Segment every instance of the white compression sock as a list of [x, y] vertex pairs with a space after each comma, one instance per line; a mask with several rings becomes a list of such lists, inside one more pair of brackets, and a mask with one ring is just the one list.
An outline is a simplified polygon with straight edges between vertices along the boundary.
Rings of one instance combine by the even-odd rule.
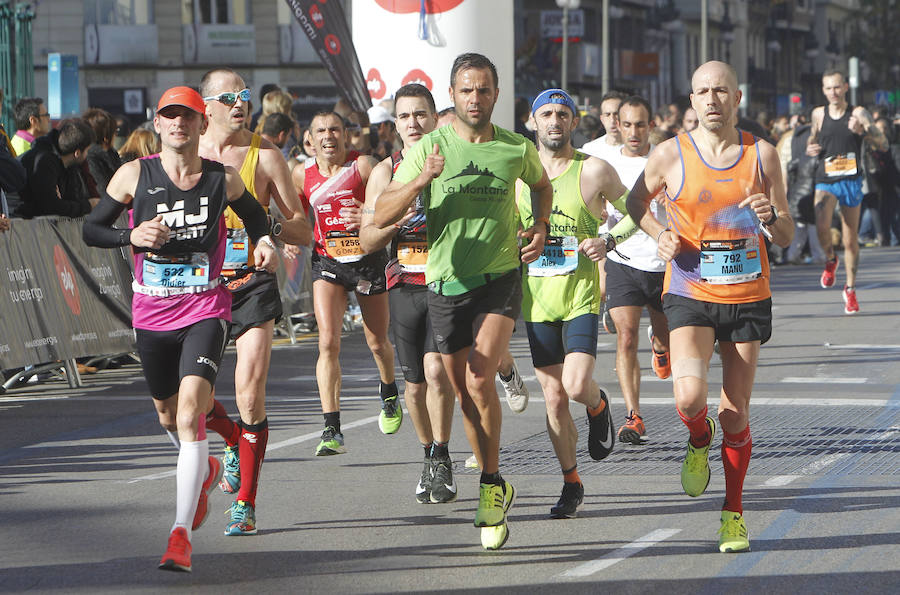
[[176, 472], [176, 517], [172, 530], [178, 527], [184, 527], [187, 531], [190, 540], [192, 534], [191, 530], [201, 488], [209, 471], [208, 455], [209, 451], [208, 442], [205, 438], [202, 440], [194, 442], [181, 441]]

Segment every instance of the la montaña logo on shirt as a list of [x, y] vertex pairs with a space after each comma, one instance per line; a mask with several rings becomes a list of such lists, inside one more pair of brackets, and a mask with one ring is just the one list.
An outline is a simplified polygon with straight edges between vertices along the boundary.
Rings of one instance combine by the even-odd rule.
[[443, 181], [448, 182], [455, 179], [470, 176], [482, 178], [487, 177], [495, 179], [502, 182], [502, 186], [494, 186], [489, 183], [470, 183], [457, 185], [451, 184], [442, 184], [442, 189], [445, 194], [467, 195], [476, 201], [492, 201], [498, 198], [505, 199], [510, 193], [509, 183], [504, 179], [491, 172], [488, 168], [480, 169], [471, 160], [468, 165], [459, 173]]

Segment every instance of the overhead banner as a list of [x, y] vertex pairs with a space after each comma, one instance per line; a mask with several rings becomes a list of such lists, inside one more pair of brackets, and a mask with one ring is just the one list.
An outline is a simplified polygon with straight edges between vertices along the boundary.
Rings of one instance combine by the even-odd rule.
[[340, 3], [336, 1], [318, 0], [285, 0], [290, 8], [292, 13], [317, 53], [322, 63], [328, 70], [341, 93], [355, 111], [365, 111], [372, 105], [347, 22]]
[[0, 327], [3, 331], [0, 341], [0, 368], [7, 369], [81, 357], [134, 351], [134, 333], [131, 326], [131, 269], [122, 251], [87, 247], [81, 237], [82, 221], [65, 218], [39, 218], [31, 220], [12, 219], [10, 230], [0, 234]]

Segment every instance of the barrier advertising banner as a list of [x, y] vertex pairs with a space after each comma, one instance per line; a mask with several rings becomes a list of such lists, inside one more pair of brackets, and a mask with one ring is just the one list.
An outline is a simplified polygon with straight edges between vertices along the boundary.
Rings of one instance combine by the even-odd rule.
[[365, 111], [372, 105], [361, 70], [347, 21], [340, 3], [335, 1], [328, 2], [323, 0], [285, 0], [319, 57], [322, 63], [328, 70], [341, 93], [355, 111]]
[[0, 327], [0, 367], [7, 369], [79, 357], [134, 351], [134, 335], [131, 325], [131, 271], [122, 251], [92, 248], [85, 245], [81, 236], [82, 220], [49, 217], [30, 220], [13, 219], [10, 231], [0, 234]]

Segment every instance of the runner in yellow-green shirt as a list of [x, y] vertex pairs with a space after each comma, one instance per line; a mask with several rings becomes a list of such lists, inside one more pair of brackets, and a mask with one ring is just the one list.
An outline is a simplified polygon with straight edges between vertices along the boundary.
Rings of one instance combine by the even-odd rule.
[[[601, 460], [612, 451], [614, 441], [608, 396], [592, 378], [596, 356], [599, 315], [601, 300], [597, 262], [636, 229], [629, 217], [609, 232], [597, 237], [598, 226], [605, 220], [606, 200], [624, 201], [626, 190], [615, 171], [606, 161], [576, 152], [571, 143], [571, 134], [578, 122], [576, 104], [563, 89], [547, 89], [537, 96], [532, 106], [532, 116], [536, 125], [539, 157], [553, 185], [552, 212], [549, 221], [550, 233], [541, 256], [527, 266], [523, 282], [523, 311], [534, 367], [545, 397], [549, 434], [564, 477], [562, 495], [551, 511], [551, 518], [573, 518], [584, 501], [584, 487], [577, 471], [576, 458], [577, 431], [569, 409], [569, 398], [587, 406], [589, 430], [588, 447], [592, 459]], [[518, 206], [522, 225], [527, 228], [533, 221], [529, 189], [518, 184]]]
[[[490, 118], [499, 93], [496, 67], [481, 54], [462, 54], [453, 62], [450, 91], [457, 117], [453, 123], [428, 134], [408, 152], [391, 183], [376, 202], [373, 223], [381, 229], [399, 221], [420, 191], [424, 196], [429, 254], [425, 274], [429, 289], [428, 308], [439, 351], [461, 405], [466, 432], [481, 470], [479, 503], [474, 525], [482, 528], [482, 545], [487, 549], [499, 549], [509, 537], [506, 517], [516, 491], [499, 473], [499, 446], [502, 414], [493, 376], [506, 349], [521, 307], [520, 264], [538, 259], [548, 233], [552, 188], [532, 142], [492, 124]], [[515, 199], [515, 182], [518, 177], [531, 188], [536, 224], [520, 232]]]

